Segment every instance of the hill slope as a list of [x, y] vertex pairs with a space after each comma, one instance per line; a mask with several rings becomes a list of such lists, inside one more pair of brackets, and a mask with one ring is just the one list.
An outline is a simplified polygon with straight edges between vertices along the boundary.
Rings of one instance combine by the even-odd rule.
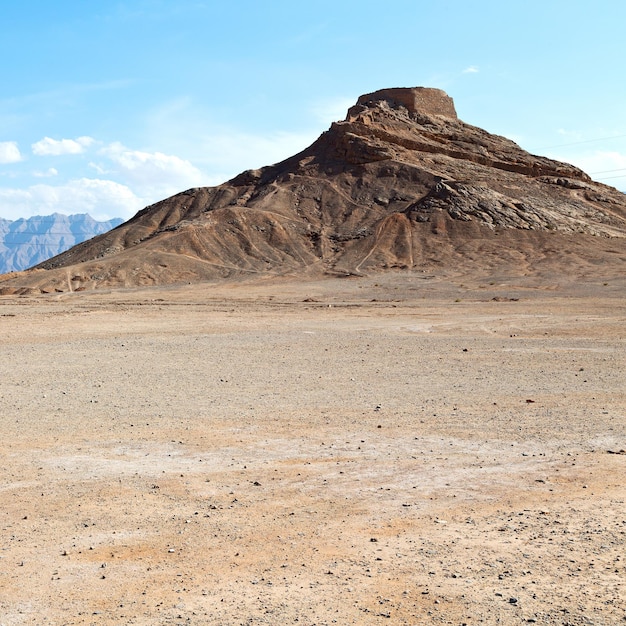
[[143, 209], [127, 223], [39, 265], [36, 270], [0, 284], [3, 293], [167, 284], [259, 275], [290, 275], [361, 274], [397, 267], [430, 272], [434, 268], [491, 270], [496, 268], [520, 274], [544, 271], [587, 272], [603, 264], [626, 261], [626, 196], [613, 188], [595, 182], [574, 166], [527, 153], [511, 141], [458, 120], [451, 98], [437, 89], [411, 88], [384, 90], [361, 96], [344, 121], [335, 123], [306, 150], [276, 165], [245, 172], [218, 187], [191, 189]]

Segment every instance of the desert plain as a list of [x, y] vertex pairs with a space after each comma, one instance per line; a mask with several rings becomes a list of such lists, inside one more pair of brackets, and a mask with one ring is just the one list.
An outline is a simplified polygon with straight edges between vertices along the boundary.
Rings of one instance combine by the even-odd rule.
[[543, 624], [626, 624], [626, 305], [626, 279], [480, 279], [390, 271], [380, 276], [304, 281], [272, 280], [0, 298], [0, 624], [108, 625], [133, 624]]

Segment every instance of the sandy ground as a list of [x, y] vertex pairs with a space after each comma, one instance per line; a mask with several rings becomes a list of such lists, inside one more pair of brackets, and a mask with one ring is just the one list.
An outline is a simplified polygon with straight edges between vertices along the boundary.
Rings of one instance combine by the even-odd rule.
[[248, 624], [626, 624], [626, 453], [626, 309], [624, 284], [571, 284], [539, 289], [523, 284], [463, 284], [397, 274], [384, 279], [349, 279], [299, 285], [295, 283], [184, 288], [0, 299], [0, 624]]

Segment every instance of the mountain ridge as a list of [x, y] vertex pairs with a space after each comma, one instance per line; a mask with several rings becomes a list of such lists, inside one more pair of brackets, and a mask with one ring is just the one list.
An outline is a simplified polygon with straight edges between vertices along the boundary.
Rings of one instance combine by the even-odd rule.
[[105, 221], [97, 221], [87, 214], [76, 214], [68, 215], [54, 213], [49, 215], [40, 215], [14, 220], [0, 219], [0, 273], [18, 272], [43, 262], [67, 250], [77, 244], [110, 230], [124, 222], [120, 217]]
[[598, 266], [607, 260], [626, 258], [626, 195], [594, 180], [576, 166], [527, 153], [514, 142], [459, 120], [452, 99], [440, 90], [424, 88], [394, 88], [362, 95], [343, 121], [335, 122], [311, 146], [280, 163], [244, 172], [219, 186], [189, 189], [143, 209], [125, 224], [43, 263], [17, 281], [2, 281], [2, 293], [153, 285], [279, 275], [355, 275], [393, 268], [421, 271], [437, 268], [475, 267], [484, 271], [508, 267], [510, 271], [538, 272], [549, 261], [558, 272]]

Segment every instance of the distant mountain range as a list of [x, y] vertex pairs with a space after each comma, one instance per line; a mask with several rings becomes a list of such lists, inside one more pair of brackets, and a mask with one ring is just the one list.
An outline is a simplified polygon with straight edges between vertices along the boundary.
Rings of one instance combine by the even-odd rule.
[[36, 216], [26, 219], [10, 220], [0, 219], [0, 274], [27, 269], [63, 252], [75, 245], [114, 228], [124, 221], [120, 218], [99, 222], [87, 214], [65, 215], [56, 213], [48, 216]]

